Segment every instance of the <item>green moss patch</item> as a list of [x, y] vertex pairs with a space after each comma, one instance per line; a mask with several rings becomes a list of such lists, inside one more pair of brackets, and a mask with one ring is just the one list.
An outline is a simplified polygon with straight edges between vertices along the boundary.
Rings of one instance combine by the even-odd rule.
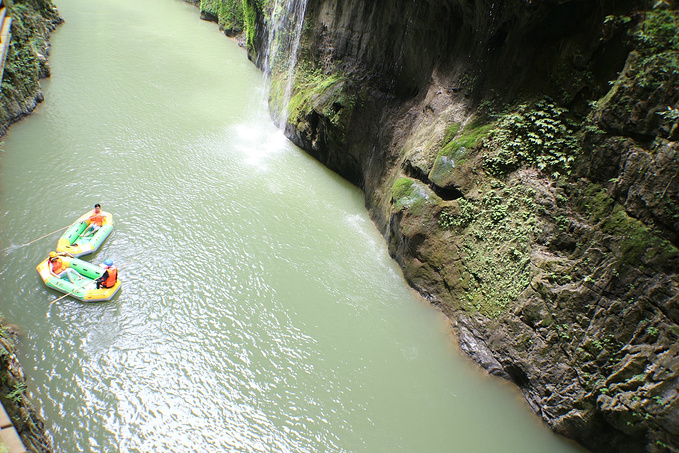
[[669, 241], [659, 237], [642, 222], [628, 215], [623, 206], [616, 204], [614, 200], [608, 196], [606, 190], [597, 185], [593, 185], [585, 191], [583, 198], [578, 203], [580, 208], [589, 218], [592, 223], [600, 224], [603, 232], [620, 239], [620, 248], [621, 256], [618, 263], [639, 266], [645, 260], [661, 263], [671, 259], [676, 259], [679, 252]]
[[636, 266], [640, 265], [642, 258], [656, 262], [663, 263], [672, 258], [676, 258], [679, 251], [667, 240], [660, 238], [655, 235], [640, 221], [629, 216], [621, 205], [615, 205], [612, 214], [602, 223], [602, 230], [606, 233], [623, 239], [620, 247], [621, 255], [620, 262], [626, 264]]
[[246, 46], [249, 54], [256, 53], [255, 38], [257, 21], [257, 17], [261, 15], [268, 1], [269, 0], [242, 0], [243, 18], [246, 34]]
[[480, 145], [493, 126], [492, 124], [477, 125], [473, 123], [464, 128], [462, 134], [458, 137], [453, 139], [454, 135], [453, 132], [459, 130], [459, 123], [452, 123], [447, 129], [443, 144], [435, 160], [429, 175], [430, 180], [440, 187], [444, 187], [449, 184], [452, 174], [454, 168], [464, 163], [470, 150]]
[[477, 311], [488, 317], [495, 318], [510, 309], [520, 294], [528, 287], [532, 274], [532, 267], [530, 263], [530, 244], [534, 241], [537, 207], [533, 200], [535, 193], [533, 189], [522, 186], [513, 186], [489, 190], [480, 201], [458, 200], [458, 208], [443, 210], [439, 217], [439, 227], [454, 230], [460, 239], [462, 270], [460, 285], [453, 292], [460, 305], [469, 311]]
[[[467, 127], [465, 127], [461, 135], [453, 140], [445, 141], [438, 156], [443, 156], [452, 158], [464, 155], [465, 151], [460, 150], [468, 150], [478, 146], [487, 135], [492, 128], [494, 124], [485, 124], [481, 125], [471, 124]], [[452, 131], [451, 127], [449, 126], [446, 136]], [[454, 128], [457, 123], [455, 123], [451, 126]]]
[[454, 139], [454, 138], [458, 133], [461, 127], [461, 123], [457, 122], [453, 122], [447, 126], [446, 129], [444, 137], [443, 143], [448, 143]]
[[395, 181], [392, 187], [392, 205], [395, 210], [407, 209], [413, 211], [417, 214], [420, 214], [422, 209], [426, 203], [438, 204], [440, 200], [428, 188], [418, 181], [413, 180], [404, 176]]
[[320, 69], [309, 70], [306, 65], [301, 64], [293, 75], [295, 79], [291, 91], [287, 106], [284, 106], [289, 74], [285, 71], [278, 72], [272, 79], [270, 101], [272, 110], [280, 114], [285, 111], [288, 113], [287, 122], [292, 123], [302, 120], [314, 111], [327, 118], [332, 125], [341, 129], [347, 126], [356, 102], [356, 96], [347, 89], [348, 79], [340, 73], [325, 74]]

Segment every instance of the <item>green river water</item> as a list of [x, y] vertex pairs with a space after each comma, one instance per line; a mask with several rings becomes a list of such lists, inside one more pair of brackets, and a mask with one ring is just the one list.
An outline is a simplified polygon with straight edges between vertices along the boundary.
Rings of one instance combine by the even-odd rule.
[[[364, 209], [362, 194], [286, 140], [270, 121], [266, 105], [266, 81], [235, 42], [220, 34], [215, 24], [200, 21], [197, 9], [178, 0], [57, 0], [57, 5], [66, 22], [52, 34], [51, 79], [42, 81], [46, 99], [32, 116], [10, 128], [0, 152], [0, 289], [0, 312], [21, 330], [20, 359], [26, 370], [30, 395], [45, 420], [57, 452], [381, 452], [573, 452], [582, 450], [549, 431], [530, 411], [513, 387], [480, 371], [459, 354], [445, 318], [411, 292]], [[67, 298], [47, 308], [60, 295], [44, 287], [34, 268], [56, 244], [58, 233], [23, 247], [19, 246], [70, 223], [97, 202], [115, 216], [115, 231], [96, 254], [85, 258], [97, 264], [111, 257], [119, 267], [124, 289], [110, 303], [86, 304]]]

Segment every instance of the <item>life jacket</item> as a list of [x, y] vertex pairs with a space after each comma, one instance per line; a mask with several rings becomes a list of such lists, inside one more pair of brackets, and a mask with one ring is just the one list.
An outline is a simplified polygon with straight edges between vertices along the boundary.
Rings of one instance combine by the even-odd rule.
[[66, 267], [63, 262], [60, 258], [57, 258], [53, 261], [51, 261], [52, 271], [57, 275], [64, 271]]
[[117, 269], [114, 267], [107, 267], [106, 270], [108, 274], [108, 278], [102, 282], [102, 286], [106, 288], [110, 288], [112, 287], [116, 284], [117, 280]]
[[93, 224], [94, 224], [101, 227], [104, 223], [106, 216], [101, 213], [97, 214], [93, 214], [92, 217], [91, 215], [87, 221], [88, 225]]

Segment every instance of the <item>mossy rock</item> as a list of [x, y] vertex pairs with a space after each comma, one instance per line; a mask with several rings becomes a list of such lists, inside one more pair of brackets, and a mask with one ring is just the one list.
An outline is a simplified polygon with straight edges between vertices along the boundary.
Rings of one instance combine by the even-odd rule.
[[649, 262], [664, 263], [668, 261], [677, 259], [679, 252], [669, 241], [656, 236], [640, 221], [629, 216], [621, 205], [615, 205], [611, 214], [602, 224], [602, 230], [607, 234], [621, 238], [620, 253], [621, 251], [620, 263], [636, 266]]
[[396, 180], [392, 187], [392, 197], [393, 209], [398, 210], [407, 209], [416, 214], [421, 214], [425, 204], [429, 204], [438, 205], [441, 201], [439, 197], [434, 194], [431, 190], [420, 182], [407, 177], [403, 177]]
[[454, 183], [455, 168], [458, 168], [470, 158], [471, 151], [479, 146], [483, 140], [488, 134], [493, 125], [489, 124], [479, 125], [473, 122], [464, 128], [462, 133], [459, 137], [454, 138], [453, 133], [459, 129], [459, 123], [452, 123], [447, 129], [443, 144], [437, 155], [428, 178], [439, 187], [446, 187]]

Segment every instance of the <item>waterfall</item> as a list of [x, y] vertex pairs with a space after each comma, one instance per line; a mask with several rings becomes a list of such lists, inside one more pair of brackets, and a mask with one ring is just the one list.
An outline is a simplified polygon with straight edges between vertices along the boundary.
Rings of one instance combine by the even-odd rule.
[[284, 78], [285, 86], [282, 92], [282, 97], [277, 102], [272, 111], [276, 125], [280, 128], [284, 127], [290, 112], [288, 108], [292, 95], [295, 71], [298, 60], [298, 53], [301, 39], [308, 0], [275, 0], [268, 19], [268, 44], [263, 67], [266, 74], [270, 77], [273, 84], [277, 78]]

